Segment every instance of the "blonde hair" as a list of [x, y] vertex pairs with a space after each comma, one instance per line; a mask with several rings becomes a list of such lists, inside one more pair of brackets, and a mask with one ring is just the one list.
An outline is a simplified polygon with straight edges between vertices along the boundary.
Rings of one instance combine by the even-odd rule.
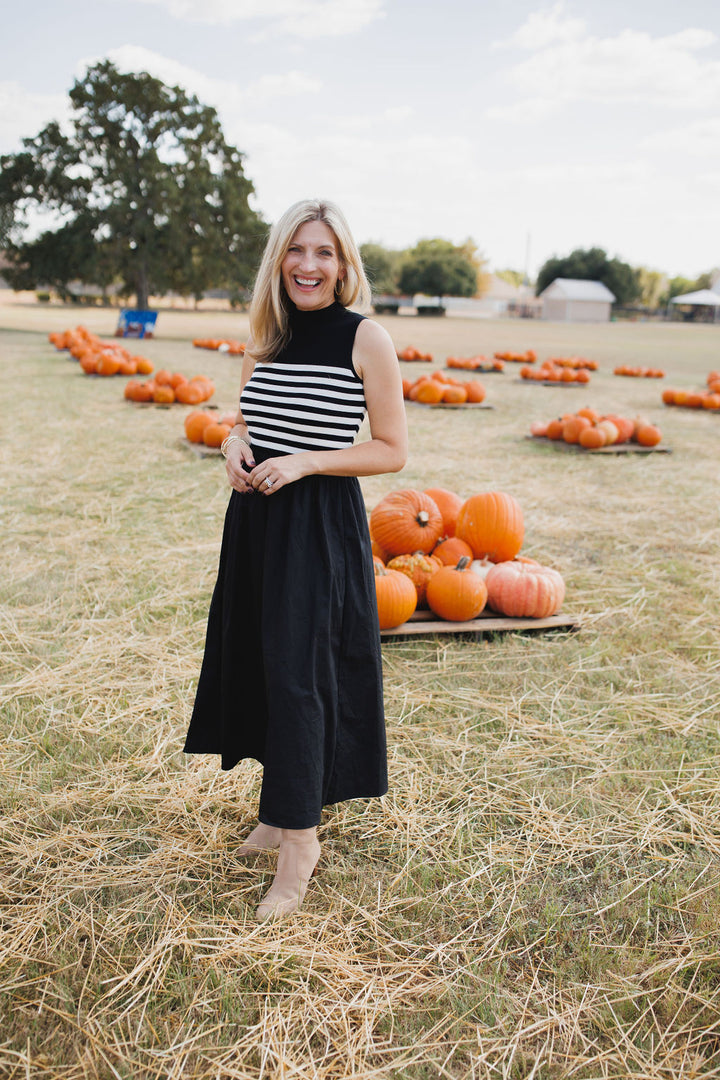
[[297, 202], [287, 209], [271, 230], [257, 275], [249, 315], [252, 341], [251, 356], [258, 362], [268, 362], [288, 343], [290, 336], [288, 311], [289, 299], [283, 283], [281, 268], [289, 247], [298, 229], [309, 221], [321, 221], [331, 229], [336, 240], [339, 260], [346, 274], [336, 287], [335, 295], [338, 302], [347, 308], [353, 305], [366, 309], [370, 306], [371, 290], [363, 268], [361, 257], [346, 220], [339, 208], [333, 202], [307, 199]]

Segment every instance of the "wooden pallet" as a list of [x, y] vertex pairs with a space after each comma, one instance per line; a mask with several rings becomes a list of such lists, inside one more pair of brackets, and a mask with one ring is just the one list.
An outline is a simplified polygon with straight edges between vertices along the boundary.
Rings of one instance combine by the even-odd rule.
[[459, 368], [445, 367], [444, 370], [451, 373], [458, 378], [465, 376], [470, 376], [496, 374], [504, 374], [503, 369], [483, 367], [473, 368]]
[[575, 389], [587, 388], [590, 383], [583, 383], [575, 381], [560, 381], [550, 380], [524, 379], [520, 377], [513, 381], [527, 385], [556, 388]]
[[577, 444], [566, 443], [563, 439], [555, 440], [540, 436], [526, 435], [525, 439], [535, 443], [550, 446], [556, 450], [563, 452], [580, 453], [591, 456], [603, 454], [608, 455], [637, 454], [645, 455], [655, 453], [673, 453], [672, 448], [660, 445], [649, 447], [630, 442], [610, 445], [590, 450]]
[[451, 622], [439, 619], [430, 611], [420, 610], [415, 612], [407, 622], [397, 627], [381, 631], [381, 638], [401, 637], [436, 634], [474, 634], [478, 636], [483, 634], [512, 631], [538, 631], [559, 629], [574, 630], [581, 625], [578, 617], [560, 613], [543, 619], [517, 618], [499, 615], [491, 611], [483, 612], [475, 619], [463, 622]]

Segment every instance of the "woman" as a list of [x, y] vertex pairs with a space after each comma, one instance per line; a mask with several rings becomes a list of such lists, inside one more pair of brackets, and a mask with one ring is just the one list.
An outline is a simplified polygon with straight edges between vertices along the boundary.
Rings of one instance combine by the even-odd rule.
[[[273, 228], [260, 266], [250, 312], [250, 335], [243, 364], [240, 403], [235, 425], [223, 446], [232, 493], [225, 523], [218, 577], [210, 608], [205, 653], [185, 752], [221, 753], [223, 770], [250, 756], [264, 765], [258, 820], [238, 854], [278, 848], [277, 873], [258, 910], [258, 920], [286, 915], [299, 908], [321, 852], [316, 833], [323, 806], [352, 798], [381, 796], [387, 789], [380, 645], [367, 518], [357, 477], [401, 470], [407, 457], [407, 432], [399, 366], [391, 338], [378, 324], [348, 310], [349, 305], [367, 305], [371, 296], [359, 253], [341, 211], [332, 203], [307, 200], [292, 205]], [[370, 441], [353, 442], [366, 411], [370, 427]]]

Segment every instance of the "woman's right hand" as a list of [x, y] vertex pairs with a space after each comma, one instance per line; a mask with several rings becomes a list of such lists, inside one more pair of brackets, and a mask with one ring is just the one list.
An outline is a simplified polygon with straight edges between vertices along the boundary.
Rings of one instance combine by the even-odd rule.
[[226, 471], [231, 487], [242, 494], [253, 493], [254, 489], [248, 481], [249, 472], [255, 465], [254, 456], [250, 447], [243, 441], [232, 441], [227, 449], [226, 464]]

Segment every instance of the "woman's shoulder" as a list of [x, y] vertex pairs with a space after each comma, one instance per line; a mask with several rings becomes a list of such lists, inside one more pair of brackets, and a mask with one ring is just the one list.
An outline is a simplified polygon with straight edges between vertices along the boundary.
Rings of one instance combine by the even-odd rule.
[[362, 321], [358, 324], [356, 338], [357, 343], [365, 347], [371, 348], [375, 347], [380, 348], [387, 348], [388, 344], [394, 350], [394, 346], [391, 338], [387, 330], [371, 318], [362, 316]]

